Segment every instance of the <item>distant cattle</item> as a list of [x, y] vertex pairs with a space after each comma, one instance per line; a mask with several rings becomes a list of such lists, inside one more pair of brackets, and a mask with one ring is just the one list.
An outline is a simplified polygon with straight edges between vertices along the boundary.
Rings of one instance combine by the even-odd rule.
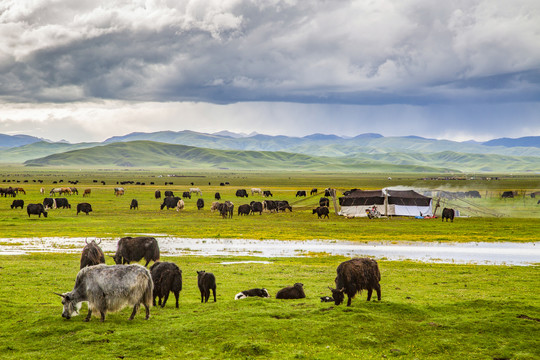
[[180, 199], [179, 199], [176, 206], [176, 211], [183, 210], [185, 206], [185, 204], [184, 200]]
[[244, 215], [249, 215], [251, 211], [251, 209], [250, 205], [246, 204], [245, 204], [238, 206], [238, 214], [239, 216]]
[[119, 240], [117, 244], [117, 249], [113, 258], [116, 264], [128, 264], [133, 261], [138, 263], [143, 257], [146, 261], [145, 268], [150, 261], [157, 262], [160, 258], [160, 252], [157, 240], [153, 237], [124, 237]]
[[281, 211], [286, 212], [284, 211], [288, 209], [291, 213], [292, 211], [292, 207], [289, 205], [288, 201], [283, 200], [281, 201], [276, 201], [277, 211]]
[[173, 191], [167, 190], [165, 191], [164, 192], [164, 196], [167, 197], [174, 197], [174, 195]]
[[83, 197], [85, 197], [90, 196], [91, 192], [91, 189], [85, 189], [83, 193]]
[[170, 292], [174, 293], [176, 301], [176, 308], [179, 308], [179, 294], [182, 289], [182, 272], [178, 266], [171, 262], [155, 262], [150, 268], [151, 275], [154, 284], [153, 299], [153, 305], [156, 306], [155, 298], [158, 296], [159, 300], [158, 304], [162, 307], [165, 307]]
[[70, 189], [72, 194], [74, 194], [78, 195], [78, 189], [74, 187], [71, 187]]
[[21, 193], [21, 192], [26, 195], [26, 193], [24, 189], [20, 187], [17, 187], [12, 189], [17, 193]]
[[47, 209], [56, 209], [56, 199], [52, 198], [44, 198], [43, 203], [44, 208]]
[[13, 200], [12, 204], [11, 205], [11, 209], [18, 208], [19, 206], [22, 210], [24, 207], [24, 200]]
[[9, 188], [0, 188], [0, 195], [4, 197], [8, 197], [8, 196], [12, 197], [16, 197], [16, 193], [14, 189], [11, 187], [7, 187]]
[[167, 207], [167, 209], [176, 208], [178, 204], [179, 200], [181, 200], [181, 198], [179, 197], [174, 197], [168, 196], [164, 198], [163, 197], [163, 202], [160, 207], [161, 210], [163, 210], [163, 208]]
[[233, 217], [234, 205], [233, 203], [229, 201], [225, 201], [224, 203], [220, 204], [218, 204], [218, 209], [220, 213], [223, 218], [231, 218]]
[[262, 215], [263, 208], [263, 204], [261, 202], [257, 202], [253, 201], [250, 204], [252, 213], [259, 212], [260, 215]]
[[200, 195], [201, 197], [202, 195], [202, 190], [201, 192], [200, 188], [196, 187], [197, 188], [190, 188], [189, 191], [191, 193], [196, 193]]
[[501, 198], [514, 198], [514, 192], [512, 191], [504, 191], [501, 196]]
[[249, 297], [257, 297], [270, 298], [270, 296], [266, 288], [254, 288], [254, 289], [246, 290], [239, 293], [235, 295], [235, 300], [243, 299]]
[[57, 198], [55, 199], [54, 199], [56, 203], [56, 208], [71, 209], [71, 206], [66, 198]]
[[154, 195], [155, 197], [155, 199], [160, 199], [161, 197], [161, 192], [160, 190], [156, 190]]
[[324, 195], [325, 197], [329, 197], [332, 196], [332, 189], [328, 188], [325, 189], [325, 193]]
[[203, 208], [204, 208], [204, 200], [201, 198], [200, 197], [197, 201], [197, 209], [200, 210]]
[[104, 254], [102, 250], [98, 245], [102, 242], [97, 243], [93, 239], [89, 244], [85, 238], [86, 246], [83, 248], [80, 261], [80, 269], [85, 268], [83, 267], [97, 265], [102, 263], [105, 264], [105, 259]]
[[183, 191], [182, 198], [187, 198], [191, 199], [191, 193], [188, 191], [184, 192]]
[[38, 215], [40, 218], [42, 213], [45, 217], [47, 217], [47, 213], [45, 210], [44, 206], [41, 204], [28, 204], [27, 207], [27, 213], [30, 218], [30, 215]]
[[444, 221], [446, 219], [447, 222], [450, 218], [451, 221], [452, 223], [455, 215], [455, 213], [454, 209], [450, 208], [444, 208], [442, 212], [442, 221]]
[[76, 215], [77, 215], [81, 212], [83, 212], [87, 215], [91, 212], [93, 211], [91, 205], [88, 203], [79, 203], [77, 206], [77, 211]]
[[270, 192], [272, 191], [266, 190], [264, 191], [263, 192], [263, 196], [266, 197], [273, 197], [273, 194]]
[[40, 194], [42, 194], [42, 196], [45, 192], [45, 188], [41, 187], [40, 190]]
[[464, 194], [468, 197], [473, 198], [481, 198], [481, 196], [479, 192], [480, 191], [473, 190], [472, 191], [468, 191]]
[[324, 217], [329, 218], [329, 211], [328, 207], [324, 206], [322, 207], [318, 207], [312, 211], [313, 214], [317, 214], [319, 219]]
[[280, 290], [276, 293], [276, 299], [298, 299], [305, 298], [305, 294], [303, 288], [303, 284], [301, 283], [295, 283], [293, 286], [284, 288]]
[[248, 194], [246, 190], [244, 189], [238, 189], [236, 192], [236, 197], [246, 197], [247, 199], [248, 195]]
[[317, 188], [312, 188], [311, 192], [310, 190], [310, 195], [312, 195], [317, 194], [318, 190]]
[[297, 191], [295, 198], [296, 197], [306, 197], [307, 195], [306, 196], [306, 191], [302, 190], [301, 190]]
[[54, 188], [50, 190], [49, 194], [50, 196], [59, 195], [63, 194], [63, 189], [61, 188]]
[[200, 291], [201, 297], [201, 302], [208, 302], [210, 295], [210, 289], [213, 292], [214, 302], [216, 302], [216, 282], [214, 274], [203, 271], [197, 271], [198, 282], [198, 286]]
[[130, 204], [130, 210], [134, 209], [138, 209], [138, 201], [136, 199], [132, 199], [132, 200]]
[[218, 210], [220, 203], [217, 201], [213, 201], [215, 202], [212, 202], [210, 210], [213, 212], [213, 211]]
[[263, 193], [261, 189], [259, 188], [251, 188], [251, 192], [252, 196], [256, 193], [260, 195], [264, 194]]
[[329, 199], [325, 197], [321, 197], [323, 198], [320, 198], [319, 202], [319, 206], [324, 206], [328, 207], [329, 205]]
[[114, 192], [115, 196], [121, 196], [125, 194], [125, 189], [120, 187], [118, 188], [114, 188]]
[[216, 192], [215, 195], [215, 200], [221, 200], [221, 196], [219, 192]]

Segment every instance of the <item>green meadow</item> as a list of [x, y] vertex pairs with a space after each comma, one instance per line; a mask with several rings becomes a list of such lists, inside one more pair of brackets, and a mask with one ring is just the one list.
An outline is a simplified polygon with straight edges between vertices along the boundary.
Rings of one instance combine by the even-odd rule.
[[[379, 260], [382, 277], [382, 301], [365, 302], [365, 293], [357, 295], [350, 307], [320, 302], [319, 296], [329, 295], [328, 286], [332, 286], [337, 265], [347, 258], [315, 254], [301, 258], [268, 258], [212, 256], [162, 256], [162, 260], [176, 262], [183, 271], [184, 282], [179, 309], [174, 308], [174, 297], [170, 297], [166, 308], [154, 307], [148, 322], [140, 312], [131, 323], [128, 319], [131, 309], [108, 315], [104, 324], [95, 319], [85, 324], [86, 304], [78, 317], [68, 320], [62, 319], [60, 298], [52, 293], [71, 291], [79, 266], [79, 254], [51, 254], [45, 253], [16, 256], [0, 256], [0, 356], [7, 359], [51, 358], [99, 359], [176, 358], [215, 359], [349, 359], [353, 358], [454, 359], [536, 359], [540, 357], [540, 274], [537, 267], [433, 264]], [[335, 173], [292, 171], [283, 172], [166, 170], [160, 169], [119, 170], [115, 169], [34, 168], [6, 166], [0, 169], [0, 187], [22, 187], [27, 192], [16, 197], [27, 203], [41, 203], [52, 187], [75, 186], [80, 195], [66, 196], [73, 208], [50, 210], [47, 218], [28, 217], [25, 209], [9, 209], [13, 198], [0, 198], [0, 242], [8, 247], [22, 237], [87, 237], [110, 238], [140, 234], [158, 234], [194, 238], [232, 238], [293, 240], [330, 239], [364, 242], [385, 240], [393, 242], [416, 241], [447, 241], [528, 242], [540, 240], [540, 204], [529, 193], [540, 190], [540, 175], [507, 175], [395, 174]], [[482, 199], [441, 200], [441, 205], [458, 208], [464, 216], [448, 222], [402, 218], [376, 219], [345, 219], [331, 211], [330, 219], [321, 220], [311, 213], [326, 186], [336, 188], [339, 193], [352, 188], [377, 189], [390, 186], [403, 186], [434, 190], [458, 191], [479, 190]], [[209, 210], [215, 192], [239, 205], [264, 198], [256, 195], [245, 199], [235, 198], [235, 190], [252, 187], [273, 191], [273, 199], [286, 200], [293, 205], [293, 212], [253, 215], [224, 219]], [[271, 295], [296, 282], [303, 282], [307, 299], [297, 300], [257, 299], [233, 300], [237, 292], [255, 287], [266, 287]], [[186, 201], [185, 210], [160, 210], [161, 199], [154, 199], [154, 190], [173, 190], [177, 196], [192, 187], [191, 182], [202, 189], [205, 208], [197, 211], [195, 195]], [[201, 304], [196, 282], [196, 270], [212, 271], [217, 277], [217, 303]], [[89, 216], [75, 213], [78, 202], [90, 202], [93, 209]], [[294, 197], [297, 190], [309, 190], [319, 188], [319, 195], [300, 199]], [[500, 193], [509, 190], [517, 191], [514, 199], [500, 199]], [[116, 197], [113, 190], [117, 186], [124, 186], [126, 195]], [[139, 210], [129, 210], [131, 199], [138, 199]], [[146, 184], [116, 185], [127, 180]], [[91, 195], [83, 199], [82, 191], [91, 188]], [[248, 260], [266, 261], [270, 263], [237, 263]], [[38, 193], [42, 186], [46, 191], [45, 196]]]

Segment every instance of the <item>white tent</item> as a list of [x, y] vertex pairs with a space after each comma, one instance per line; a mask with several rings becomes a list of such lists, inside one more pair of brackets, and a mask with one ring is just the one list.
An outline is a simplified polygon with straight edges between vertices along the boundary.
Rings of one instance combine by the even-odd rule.
[[366, 210], [375, 207], [382, 215], [393, 216], [432, 216], [432, 199], [417, 193], [412, 190], [403, 191], [399, 190], [382, 189], [378, 190], [368, 191], [356, 190], [345, 196], [339, 198], [339, 203], [341, 208], [340, 214], [348, 217], [367, 217]]

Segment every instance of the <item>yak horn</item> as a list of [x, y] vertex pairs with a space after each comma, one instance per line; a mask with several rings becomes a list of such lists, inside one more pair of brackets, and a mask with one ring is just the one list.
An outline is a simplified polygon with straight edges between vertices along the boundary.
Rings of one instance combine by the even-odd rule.
[[328, 289], [332, 290], [330, 291], [335, 290], [333, 289], [329, 286], [328, 285]]
[[99, 243], [96, 244], [99, 245], [101, 243], [102, 239], [99, 239]]
[[58, 293], [54, 292], [52, 293], [62, 297], [66, 297], [64, 296], [66, 295]]
[[339, 290], [340, 292], [344, 292], [345, 288], [344, 287]]
[[87, 238], [85, 238], [85, 242], [88, 246]]

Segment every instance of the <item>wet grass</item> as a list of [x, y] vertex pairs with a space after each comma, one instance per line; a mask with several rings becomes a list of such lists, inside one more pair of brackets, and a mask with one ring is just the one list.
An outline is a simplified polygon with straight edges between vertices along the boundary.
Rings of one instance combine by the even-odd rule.
[[[104, 324], [95, 318], [89, 323], [81, 322], [87, 311], [84, 305], [81, 316], [68, 320], [61, 319], [60, 298], [51, 292], [71, 291], [78, 268], [78, 255], [58, 254], [36, 254], [25, 256], [0, 256], [1, 303], [0, 322], [0, 351], [3, 359], [115, 358], [120, 359], [146, 358], [243, 359], [348, 359], [355, 358], [450, 359], [538, 359], [540, 355], [537, 333], [540, 325], [540, 276], [538, 267], [481, 266], [379, 261], [382, 275], [382, 302], [366, 302], [364, 293], [354, 299], [351, 307], [320, 302], [319, 297], [328, 294], [327, 286], [332, 285], [336, 266], [345, 258], [319, 256], [311, 258], [271, 258], [271, 264], [257, 263], [222, 265], [223, 261], [254, 260], [248, 257], [171, 257], [162, 259], [175, 262], [183, 269], [184, 288], [180, 296], [180, 308], [176, 309], [170, 298], [166, 308], [152, 308], [149, 322], [140, 313], [129, 323], [130, 308], [108, 316]], [[256, 299], [232, 300], [237, 292], [254, 287], [266, 287], [273, 296], [279, 289], [295, 282], [305, 283], [306, 299], [298, 300]], [[201, 304], [196, 282], [196, 270], [212, 271], [217, 277], [217, 303]]]

